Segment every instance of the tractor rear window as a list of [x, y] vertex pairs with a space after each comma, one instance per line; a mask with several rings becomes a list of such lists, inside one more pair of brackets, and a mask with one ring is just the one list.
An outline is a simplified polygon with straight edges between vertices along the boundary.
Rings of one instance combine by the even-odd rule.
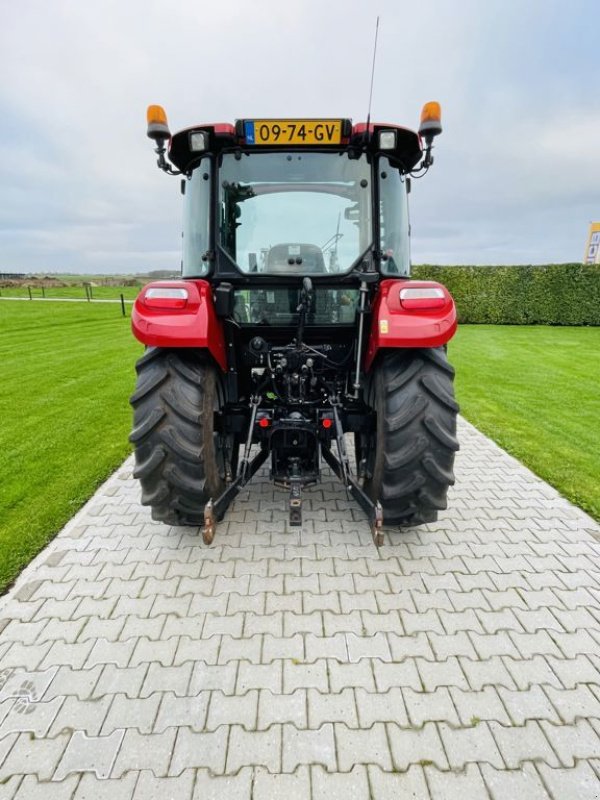
[[[300, 299], [300, 290], [296, 288], [273, 288], [271, 289], [244, 289], [235, 291], [234, 318], [239, 324], [264, 325], [298, 325], [298, 307]], [[354, 324], [359, 297], [359, 290], [350, 288], [338, 289], [319, 288], [315, 289], [312, 306], [306, 320], [306, 325]]]
[[333, 274], [347, 272], [372, 244], [371, 204], [371, 169], [365, 156], [351, 160], [346, 153], [276, 152], [278, 153], [223, 154], [219, 175], [219, 243], [242, 272], [287, 275]]

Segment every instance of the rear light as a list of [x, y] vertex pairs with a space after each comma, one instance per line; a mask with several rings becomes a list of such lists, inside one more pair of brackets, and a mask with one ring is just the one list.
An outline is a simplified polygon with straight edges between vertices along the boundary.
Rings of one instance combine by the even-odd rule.
[[200, 152], [204, 151], [208, 149], [208, 133], [201, 131], [194, 131], [189, 133], [189, 145], [190, 151], [195, 152]]
[[333, 425], [333, 421], [332, 419], [328, 417], [324, 417], [321, 421], [322, 427], [325, 429], [330, 429]]
[[380, 150], [390, 150], [396, 148], [396, 131], [380, 131], [378, 135], [378, 144]]
[[189, 295], [187, 289], [183, 288], [167, 287], [154, 287], [146, 290], [143, 299], [144, 304], [149, 308], [176, 309], [183, 309], [187, 304]]
[[402, 306], [407, 309], [427, 309], [440, 308], [446, 306], [446, 297], [442, 288], [434, 286], [432, 287], [405, 287], [400, 290], [400, 301]]
[[270, 419], [267, 417], [263, 417], [258, 420], [258, 424], [261, 428], [265, 429], [269, 427], [271, 423]]

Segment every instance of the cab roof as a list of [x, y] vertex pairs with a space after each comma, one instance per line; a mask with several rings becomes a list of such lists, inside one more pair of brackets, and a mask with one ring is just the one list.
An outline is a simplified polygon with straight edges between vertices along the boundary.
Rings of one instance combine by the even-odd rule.
[[[182, 172], [191, 172], [198, 164], [202, 156], [207, 153], [215, 153], [236, 148], [254, 152], [293, 149], [368, 152], [382, 152], [400, 165], [403, 172], [410, 172], [421, 160], [423, 153], [421, 138], [418, 133], [395, 124], [362, 122], [354, 124], [350, 119], [326, 120], [253, 120], [241, 119], [234, 124], [226, 123], [204, 123], [184, 129], [172, 135], [169, 146], [169, 160]], [[308, 144], [298, 140], [297, 136], [290, 134], [289, 140], [279, 142], [267, 137], [259, 144], [253, 134], [254, 127], [268, 124], [272, 126], [287, 126], [286, 131], [302, 126], [313, 135], [304, 137], [312, 140]], [[315, 140], [314, 131], [327, 124], [337, 126], [333, 142], [328, 142], [325, 134], [320, 140]], [[383, 131], [395, 132], [395, 147], [383, 149], [379, 148], [379, 133]], [[203, 150], [192, 149], [192, 134], [205, 134], [200, 140], [204, 145]]]

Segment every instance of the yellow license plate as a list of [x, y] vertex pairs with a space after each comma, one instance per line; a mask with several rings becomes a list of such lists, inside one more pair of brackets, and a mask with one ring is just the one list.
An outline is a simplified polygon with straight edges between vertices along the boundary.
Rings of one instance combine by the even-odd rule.
[[342, 120], [337, 119], [299, 119], [295, 120], [245, 120], [244, 125], [245, 137], [247, 145], [333, 145], [341, 143], [342, 133]]

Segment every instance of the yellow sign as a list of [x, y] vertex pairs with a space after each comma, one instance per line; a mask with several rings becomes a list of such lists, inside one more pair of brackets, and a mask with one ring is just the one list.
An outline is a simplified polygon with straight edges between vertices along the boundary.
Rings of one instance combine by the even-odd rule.
[[589, 234], [583, 261], [586, 264], [600, 264], [600, 222], [591, 222], [590, 227]]
[[245, 120], [244, 125], [246, 143], [250, 145], [332, 145], [341, 143], [342, 131], [342, 119], [318, 119], [266, 120]]

